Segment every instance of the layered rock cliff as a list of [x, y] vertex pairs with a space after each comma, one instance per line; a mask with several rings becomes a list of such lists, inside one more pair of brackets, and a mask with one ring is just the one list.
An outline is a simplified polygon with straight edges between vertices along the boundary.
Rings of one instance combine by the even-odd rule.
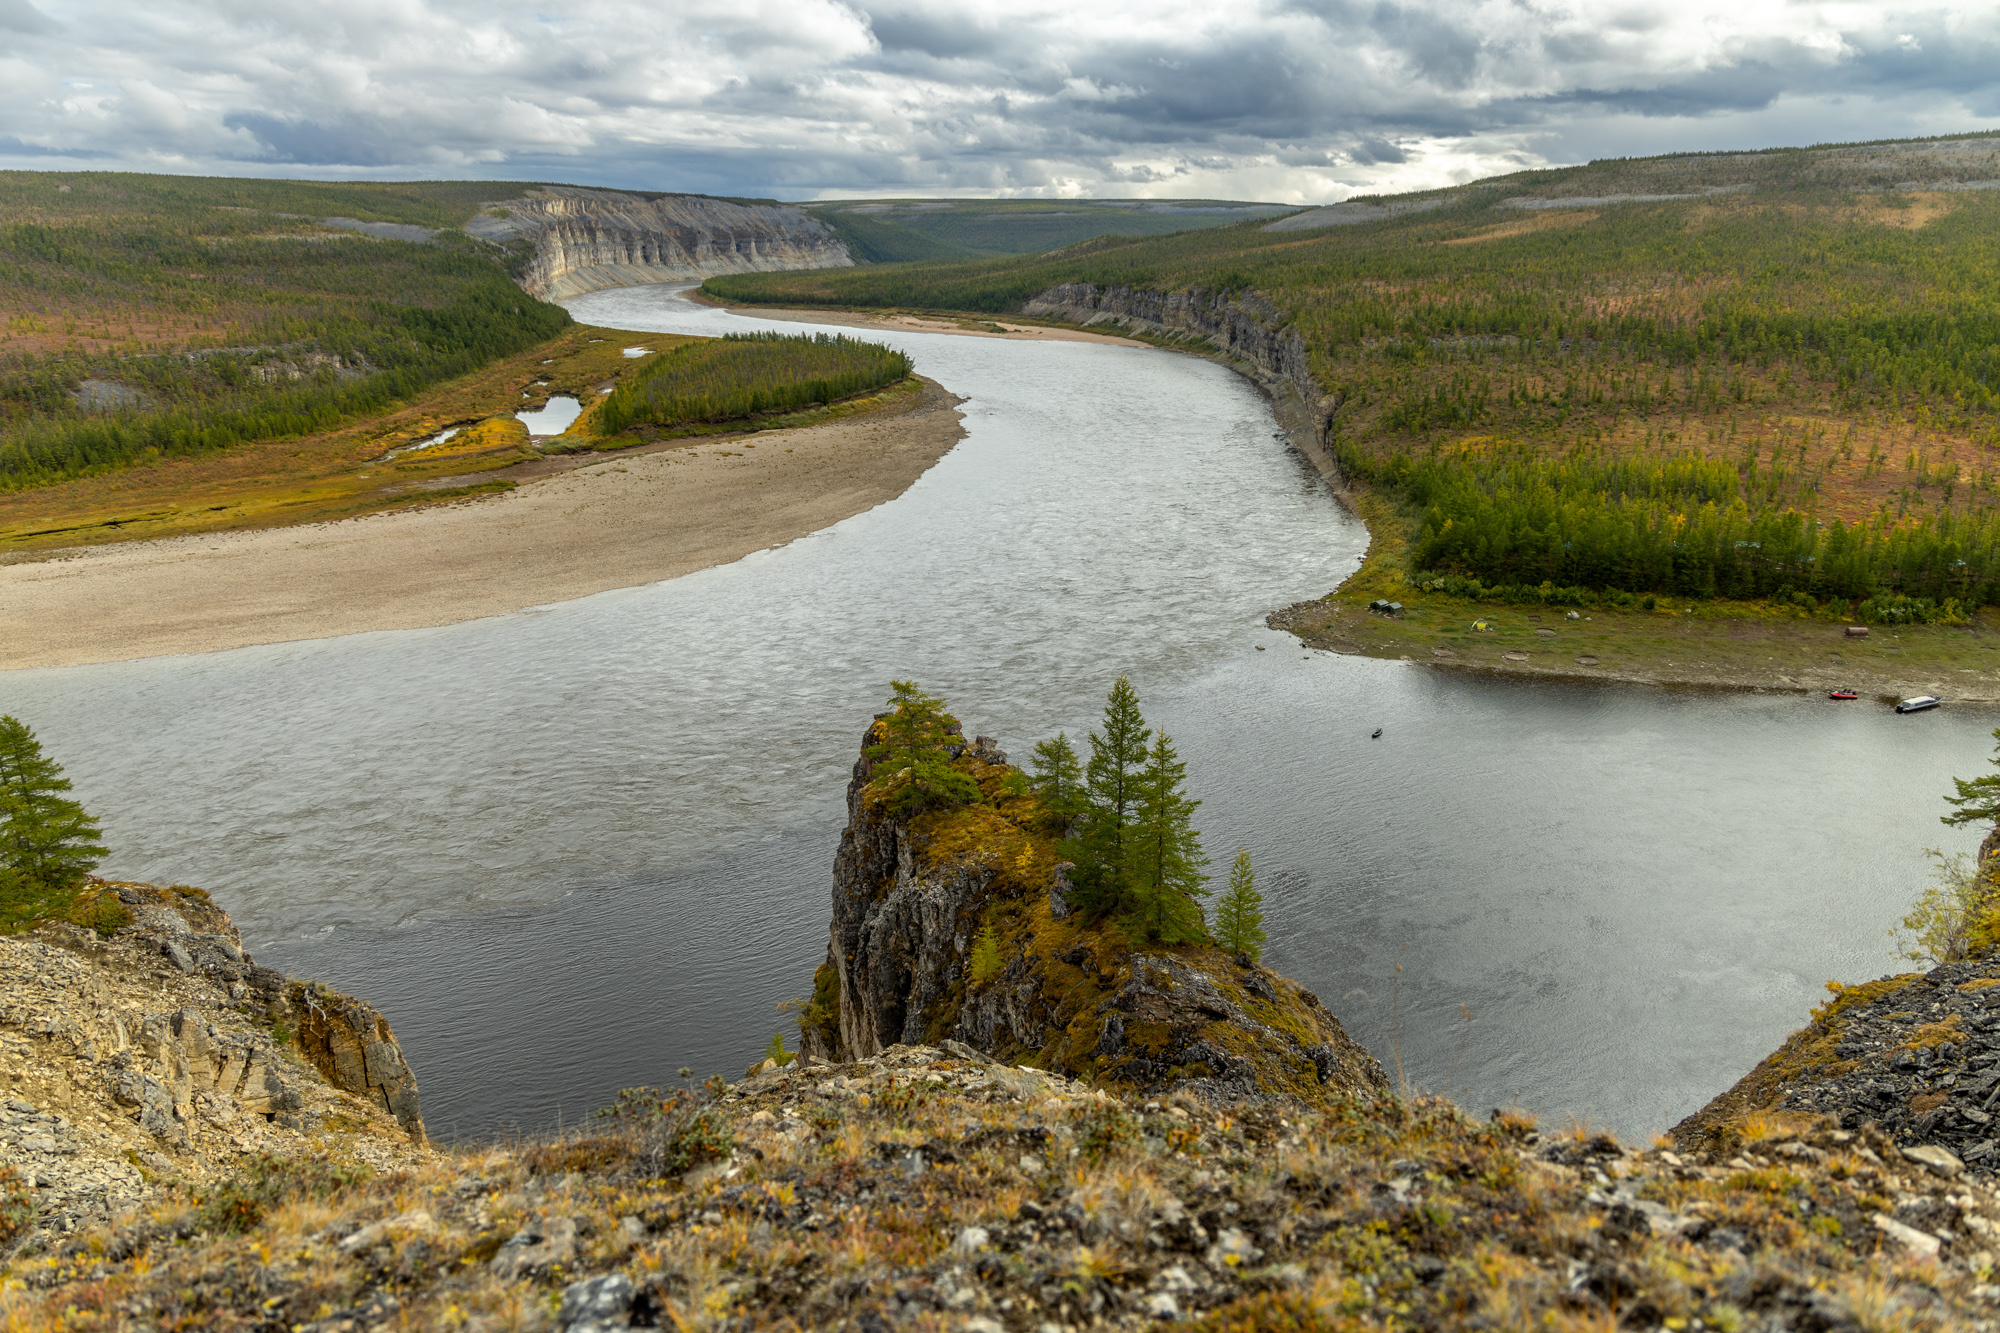
[[1091, 326], [1110, 324], [1129, 330], [1180, 338], [1201, 338], [1215, 348], [1225, 362], [1256, 382], [1273, 400], [1280, 422], [1292, 440], [1331, 480], [1340, 481], [1339, 467], [1326, 447], [1332, 419], [1340, 404], [1338, 397], [1325, 392], [1311, 374], [1303, 337], [1276, 306], [1254, 293], [1233, 294], [1196, 288], [1185, 292], [1159, 292], [1123, 286], [1100, 287], [1089, 283], [1068, 283], [1049, 288], [1029, 300], [1022, 309], [1025, 314]]
[[388, 1166], [420, 1152], [424, 1137], [416, 1083], [388, 1026], [373, 1009], [324, 988], [291, 981], [248, 956], [228, 915], [198, 890], [101, 881], [89, 889], [123, 925], [110, 934], [59, 923], [0, 940], [0, 1177], [23, 1181], [34, 1226], [60, 1234], [147, 1199], [164, 1182], [207, 1179], [256, 1154], [293, 1154], [335, 1144]]
[[[1109, 923], [1088, 923], [1066, 903], [1067, 884], [1051, 840], [1036, 831], [1039, 804], [990, 737], [955, 746], [954, 763], [978, 782], [983, 801], [908, 817], [891, 813], [870, 797], [874, 766], [864, 753], [847, 788], [849, 823], [837, 854], [828, 957], [815, 978], [814, 1000], [801, 1021], [803, 1051], [816, 1058], [853, 1061], [900, 1044], [956, 1043], [1014, 1065], [1026, 1064], [1110, 1086], [1152, 1093], [1185, 1092], [1217, 1100], [1282, 1098], [1308, 1102], [1381, 1090], [1387, 1081], [1375, 1059], [1347, 1037], [1335, 1016], [1299, 984], [1213, 947], [1134, 947]], [[998, 971], [977, 979], [970, 964], [974, 938], [990, 925], [1004, 945]]]
[[544, 300], [557, 300], [606, 287], [691, 280], [730, 273], [852, 266], [854, 261], [845, 244], [825, 225], [799, 208], [779, 205], [741, 204], [699, 195], [648, 195], [549, 185], [487, 206], [464, 227], [467, 232], [496, 243], [527, 242], [533, 248], [517, 278], [527, 292]]

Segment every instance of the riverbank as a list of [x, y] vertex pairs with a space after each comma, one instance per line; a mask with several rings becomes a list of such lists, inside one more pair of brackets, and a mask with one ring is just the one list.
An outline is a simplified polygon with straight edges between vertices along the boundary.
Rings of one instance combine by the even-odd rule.
[[[1372, 543], [1360, 567], [1330, 595], [1274, 611], [1266, 622], [1318, 649], [1457, 669], [1530, 676], [1557, 676], [1635, 684], [1818, 693], [1845, 687], [1882, 702], [1928, 692], [1951, 702], [2000, 703], [2000, 612], [1982, 608], [1964, 625], [1874, 625], [1861, 639], [1847, 635], [1848, 622], [1809, 615], [1790, 605], [1660, 598], [1653, 610], [1495, 604], [1428, 592], [1404, 582], [1404, 524], [1388, 498], [1364, 486], [1350, 485], [1342, 498], [1368, 524]], [[1403, 610], [1392, 617], [1368, 609], [1376, 599], [1402, 602]]]
[[386, 630], [440, 626], [678, 576], [778, 546], [898, 496], [964, 436], [956, 396], [927, 379], [920, 392], [893, 398], [879, 410], [796, 429], [666, 442], [613, 453], [540, 458], [463, 478], [444, 476], [430, 480], [515, 488], [453, 503], [313, 525], [221, 532], [60, 552], [38, 561], [0, 566], [0, 615], [10, 627], [0, 669], [76, 665]]

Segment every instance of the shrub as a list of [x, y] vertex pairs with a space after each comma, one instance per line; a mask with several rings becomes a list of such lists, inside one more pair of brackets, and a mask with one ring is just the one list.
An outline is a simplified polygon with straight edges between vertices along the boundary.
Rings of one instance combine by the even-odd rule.
[[1991, 886], [1968, 864], [1969, 858], [1963, 854], [1948, 856], [1936, 849], [1927, 849], [1926, 854], [1934, 862], [1933, 881], [1918, 897], [1898, 928], [1890, 930], [1899, 956], [1915, 961], [1941, 964], [1966, 958], [1971, 948], [1973, 932], [1983, 915]]
[[364, 1164], [336, 1162], [323, 1157], [278, 1156], [266, 1152], [255, 1157], [222, 1182], [206, 1198], [198, 1197], [200, 1225], [215, 1231], [243, 1234], [258, 1225], [272, 1208], [287, 1202], [307, 1199], [323, 1201], [362, 1184], [372, 1177], [373, 1171]]

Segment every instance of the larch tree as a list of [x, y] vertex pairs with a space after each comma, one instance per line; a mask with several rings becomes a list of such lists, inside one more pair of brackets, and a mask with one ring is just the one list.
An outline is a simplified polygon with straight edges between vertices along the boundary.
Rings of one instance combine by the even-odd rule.
[[82, 881], [105, 856], [95, 818], [79, 803], [63, 794], [73, 789], [58, 763], [43, 754], [38, 740], [27, 726], [12, 716], [0, 716], [0, 906], [11, 916], [61, 911], [69, 905]]
[[1140, 710], [1138, 695], [1126, 677], [1120, 675], [1108, 695], [1102, 734], [1093, 730], [1087, 738], [1091, 754], [1084, 775], [1085, 808], [1062, 852], [1077, 865], [1075, 877], [1083, 906], [1095, 917], [1124, 911], [1129, 905], [1129, 830], [1140, 800], [1140, 775], [1146, 761], [1148, 730]]
[[1237, 853], [1226, 891], [1216, 906], [1214, 934], [1217, 943], [1230, 953], [1248, 957], [1254, 962], [1261, 961], [1262, 948], [1268, 942], [1263, 922], [1262, 896], [1255, 886], [1255, 876], [1249, 852], [1245, 848]]
[[863, 754], [876, 764], [870, 789], [879, 793], [893, 811], [910, 813], [927, 808], [974, 803], [981, 798], [980, 789], [970, 776], [951, 765], [950, 750], [956, 739], [956, 721], [946, 713], [944, 699], [924, 693], [915, 681], [892, 681], [889, 714], [881, 720]]
[[[1945, 825], [1960, 825], [1972, 823], [2000, 823], [2000, 773], [1969, 779], [1952, 778], [1957, 794], [1945, 797], [1946, 802], [1956, 808], [1953, 813], [1940, 817]], [[1987, 762], [2000, 768], [2000, 746], [1996, 746], [1996, 755]], [[1992, 734], [2000, 741], [2000, 728]]]
[[1138, 777], [1138, 798], [1127, 842], [1127, 881], [1131, 906], [1126, 929], [1135, 938], [1171, 944], [1207, 939], [1200, 898], [1206, 893], [1208, 859], [1202, 850], [1200, 833], [1192, 827], [1192, 815], [1202, 802], [1185, 794], [1186, 767], [1164, 731], [1157, 731]]
[[1055, 738], [1036, 743], [1032, 752], [1033, 770], [1029, 785], [1043, 806], [1047, 830], [1061, 840], [1070, 837], [1087, 806], [1081, 762], [1065, 733], [1059, 732]]

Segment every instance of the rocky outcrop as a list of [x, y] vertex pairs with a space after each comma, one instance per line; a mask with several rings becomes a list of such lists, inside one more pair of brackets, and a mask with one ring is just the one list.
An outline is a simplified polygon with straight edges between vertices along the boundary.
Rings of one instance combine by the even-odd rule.
[[852, 266], [854, 261], [845, 244], [824, 224], [798, 207], [738, 203], [697, 195], [648, 195], [550, 185], [486, 207], [464, 227], [473, 235], [501, 244], [523, 240], [534, 247], [517, 279], [529, 294], [551, 301], [606, 287], [702, 279], [718, 274]]
[[364, 1079], [351, 1091], [320, 1074], [287, 1035], [299, 1022], [285, 977], [248, 956], [228, 916], [198, 890], [101, 883], [93, 886], [111, 922], [125, 918], [108, 936], [73, 925], [48, 925], [24, 935], [0, 938], [0, 1173], [26, 1182], [37, 1229], [61, 1234], [147, 1198], [162, 1180], [211, 1178], [249, 1155], [314, 1150], [329, 1138], [385, 1166], [400, 1162], [422, 1141], [411, 1079], [406, 1103], [414, 1124], [398, 1125]]
[[1207, 340], [1226, 361], [1270, 394], [1291, 439], [1330, 477], [1338, 480], [1338, 470], [1326, 448], [1332, 419], [1340, 404], [1338, 397], [1325, 392], [1311, 374], [1303, 337], [1276, 306], [1254, 293], [1237, 294], [1196, 288], [1183, 292], [1160, 292], [1121, 286], [1101, 287], [1087, 283], [1068, 283], [1049, 288], [1027, 301], [1023, 313], [1090, 326], [1112, 324], [1130, 330]]
[[1866, 1128], [1911, 1151], [1944, 1151], [1955, 1166], [1976, 1175], [2000, 1175], [2000, 955], [1990, 937], [2000, 913], [2000, 830], [1994, 831], [1980, 848], [1979, 873], [1988, 886], [1988, 922], [1973, 921], [1973, 958], [1851, 986], [1829, 983], [1833, 998], [1813, 1012], [1812, 1020], [1734, 1086], [1673, 1128], [1675, 1142], [1692, 1148], [1727, 1149], [1754, 1117], [1814, 1115], [1852, 1130]]
[[[825, 1060], [863, 1059], [895, 1045], [957, 1042], [998, 1059], [1146, 1092], [1184, 1091], [1220, 1100], [1286, 1098], [1309, 1101], [1386, 1087], [1382, 1070], [1314, 996], [1296, 983], [1209, 946], [1134, 949], [1110, 923], [1085, 921], [1067, 907], [1062, 862], [1034, 827], [1037, 805], [992, 739], [981, 737], [955, 748], [954, 760], [986, 794], [981, 804], [907, 817], [889, 813], [868, 798], [874, 765], [863, 755], [848, 787], [849, 822], [837, 854], [828, 958], [816, 977], [814, 1001], [801, 1021], [803, 1052]], [[989, 924], [1004, 945], [992, 974], [975, 978], [970, 961], [974, 939]]]
[[393, 1115], [414, 1141], [425, 1139], [417, 1084], [386, 1019], [370, 1005], [322, 986], [294, 981], [287, 992], [288, 1005], [297, 1018], [296, 1040], [301, 1051], [333, 1087], [364, 1097]]

